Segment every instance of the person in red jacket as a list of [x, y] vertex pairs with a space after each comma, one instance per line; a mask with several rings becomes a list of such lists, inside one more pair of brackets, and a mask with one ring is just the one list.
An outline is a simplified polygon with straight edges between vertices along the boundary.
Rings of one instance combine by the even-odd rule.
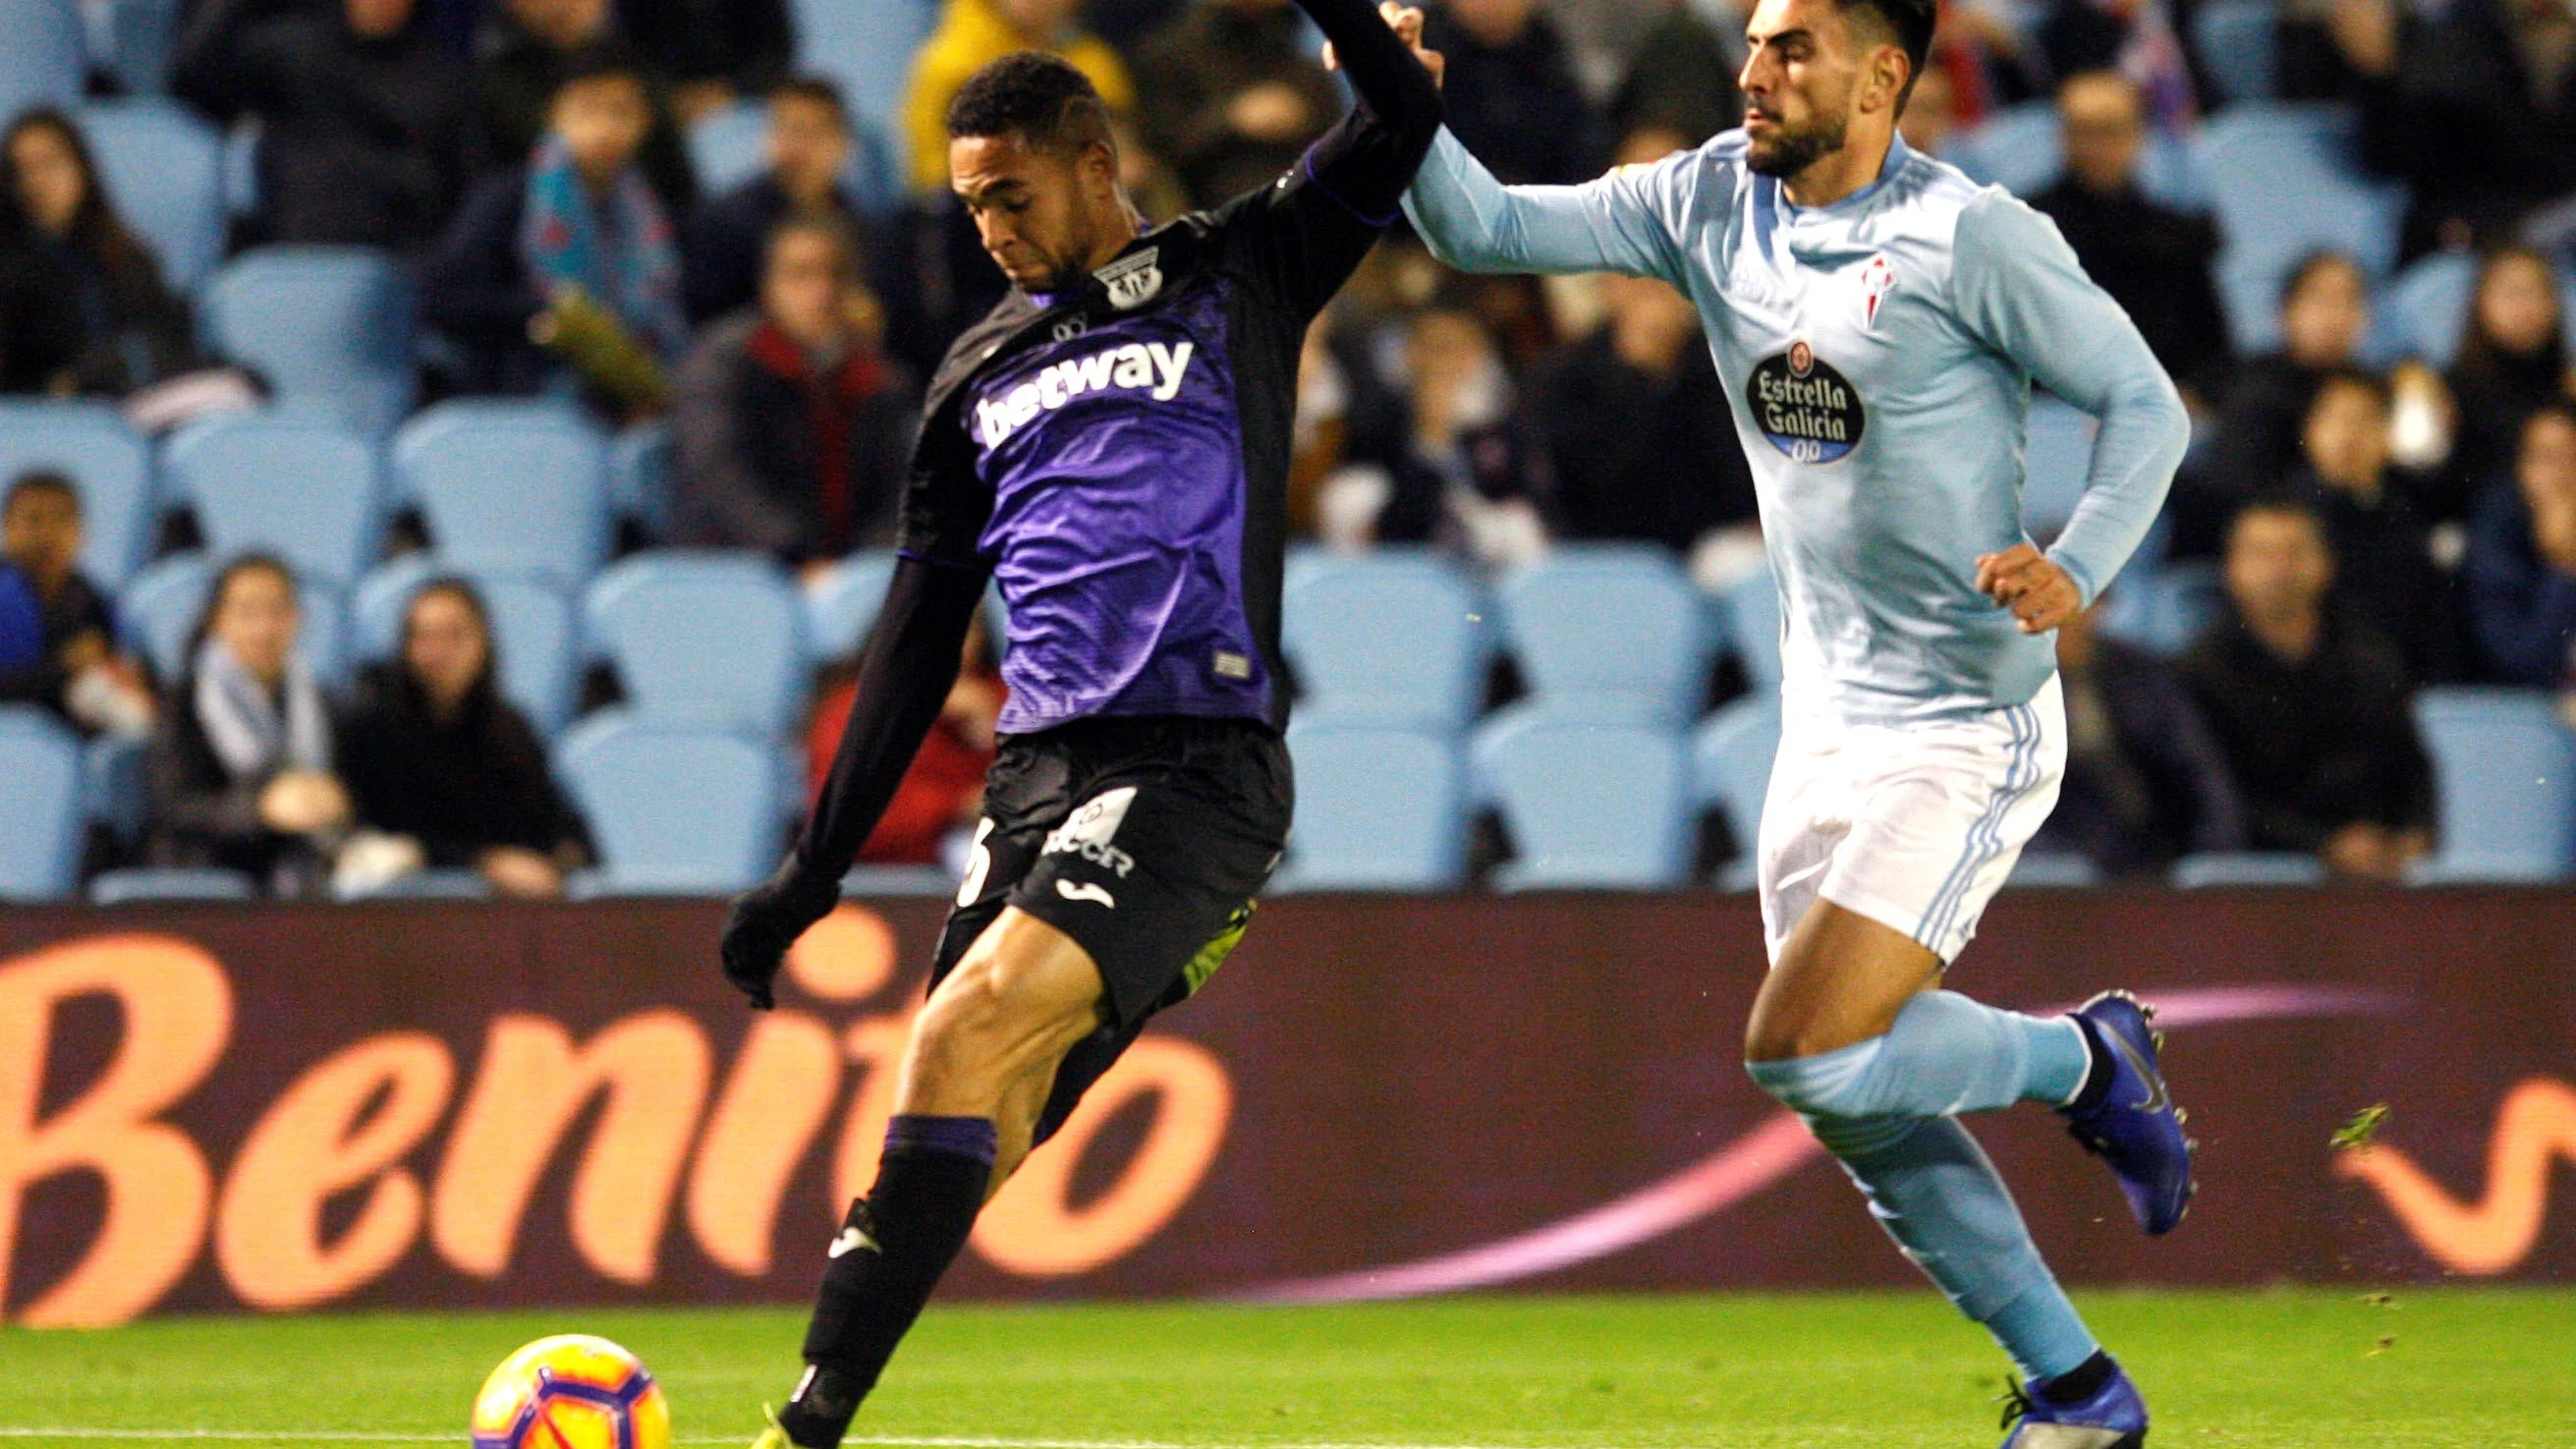
[[[857, 859], [866, 864], [937, 864], [943, 860], [943, 846], [953, 831], [972, 828], [982, 807], [984, 778], [996, 755], [996, 725], [1006, 693], [979, 620], [970, 630], [959, 673], [939, 717]], [[852, 671], [819, 693], [808, 738], [809, 798], [819, 795], [838, 750], [858, 681]]]

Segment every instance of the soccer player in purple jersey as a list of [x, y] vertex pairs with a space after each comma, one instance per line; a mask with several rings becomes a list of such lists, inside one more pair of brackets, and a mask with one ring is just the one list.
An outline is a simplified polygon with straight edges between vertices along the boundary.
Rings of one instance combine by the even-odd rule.
[[765, 1008], [786, 947], [836, 903], [839, 883], [946, 700], [966, 631], [989, 580], [998, 580], [1009, 612], [1003, 739], [968, 869], [934, 961], [932, 993], [913, 1030], [875, 1185], [851, 1209], [830, 1251], [803, 1354], [809, 1368], [758, 1449], [836, 1445], [995, 1189], [1062, 1121], [1154, 1013], [1191, 996], [1237, 943], [1288, 835], [1292, 803], [1279, 613], [1296, 366], [1304, 331], [1390, 222], [1443, 116], [1433, 79], [1367, 0], [1298, 0], [1336, 49], [1361, 103], [1274, 184], [1148, 232], [1122, 193], [1107, 113], [1088, 80], [1058, 60], [1029, 52], [998, 60], [969, 80], [948, 111], [952, 183], [1014, 291], [955, 344], [933, 380], [905, 504], [898, 567], [864, 662], [849, 725], [821, 800], [779, 872], [737, 901], [721, 944], [726, 975]]

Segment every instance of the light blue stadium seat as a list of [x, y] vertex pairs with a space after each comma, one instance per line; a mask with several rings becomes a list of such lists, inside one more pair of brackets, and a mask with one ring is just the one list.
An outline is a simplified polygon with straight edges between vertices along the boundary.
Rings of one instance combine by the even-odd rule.
[[2063, 172], [2064, 156], [2059, 118], [2053, 103], [2042, 99], [2002, 109], [1956, 139], [1954, 162], [1978, 182], [2001, 185], [2016, 195], [2027, 198], [2051, 187]]
[[613, 662], [637, 718], [677, 726], [734, 731], [761, 740], [777, 739], [794, 725], [808, 685], [800, 599], [782, 570], [767, 556], [742, 552], [670, 550], [636, 555], [605, 571], [590, 588], [584, 602], [585, 633], [595, 656]]
[[144, 741], [103, 734], [87, 742], [84, 749], [84, 815], [89, 821], [107, 828], [117, 839], [130, 843], [141, 839], [145, 822], [146, 793]]
[[129, 225], [154, 251], [173, 290], [191, 295], [221, 260], [226, 224], [223, 190], [223, 137], [176, 102], [155, 98], [90, 103], [78, 120], [94, 152], [108, 197]]
[[280, 404], [321, 411], [371, 438], [383, 438], [409, 409], [415, 392], [414, 299], [406, 274], [389, 256], [363, 248], [268, 245], [235, 258], [216, 271], [202, 298], [208, 334], [218, 352], [257, 371], [270, 383]]
[[338, 428], [248, 414], [217, 418], [182, 430], [164, 449], [162, 462], [171, 500], [191, 506], [212, 555], [222, 558], [256, 550], [278, 554], [306, 581], [348, 586], [374, 563], [381, 549], [385, 510], [377, 451], [365, 440]]
[[2440, 252], [2420, 259], [2396, 274], [2374, 304], [2370, 353], [2379, 360], [2391, 363], [2411, 357], [2420, 359], [2438, 369], [2447, 369], [2456, 356], [2464, 335], [2474, 292], [2477, 265], [2473, 256], [2464, 252]]
[[1297, 715], [1310, 723], [1421, 729], [1452, 733], [1463, 731], [1481, 703], [1490, 636], [1478, 590], [1455, 566], [1425, 550], [1388, 550], [1363, 556], [1316, 558], [1295, 568], [1283, 588], [1282, 642], [1303, 691]]
[[919, 864], [857, 864], [844, 875], [841, 886], [844, 897], [952, 897], [960, 884], [958, 874], [943, 866]]
[[1780, 707], [1775, 693], [1757, 692], [1724, 705], [1695, 730], [1692, 742], [1696, 782], [1695, 798], [1703, 808], [1713, 807], [1721, 811], [1737, 854], [1719, 877], [1730, 889], [1752, 888], [1759, 826], [1782, 728]]
[[1288, 735], [1298, 791], [1297, 818], [1286, 862], [1273, 888], [1282, 891], [1435, 891], [1456, 889], [1463, 882], [1468, 821], [1464, 761], [1454, 736], [1423, 731], [1300, 724]]
[[938, 19], [936, 0], [794, 0], [792, 7], [800, 68], [835, 79], [858, 116], [890, 136], [901, 136], [901, 114], [914, 56]]
[[0, 899], [35, 900], [63, 898], [75, 889], [86, 820], [84, 754], [77, 736], [48, 712], [28, 706], [0, 706], [0, 781], [6, 781], [7, 808], [0, 810]]
[[530, 575], [575, 587], [590, 577], [607, 555], [609, 454], [608, 441], [588, 422], [553, 404], [441, 403], [405, 424], [394, 440], [392, 454], [396, 497], [419, 507], [440, 562], [483, 575]]
[[86, 893], [91, 903], [102, 906], [172, 903], [243, 902], [257, 900], [258, 890], [251, 878], [237, 871], [217, 868], [158, 867], [109, 871], [91, 880]]
[[28, 108], [44, 104], [67, 109], [76, 104], [83, 90], [87, 66], [84, 30], [74, 0], [8, 0], [0, 5], [0, 127]]
[[476, 901], [493, 899], [496, 894], [488, 881], [477, 871], [459, 868], [432, 868], [410, 872], [364, 890], [342, 891], [335, 886], [332, 898], [342, 901], [398, 902], [403, 901]]
[[1714, 642], [1709, 608], [1668, 553], [1647, 546], [1562, 546], [1504, 580], [1497, 593], [1506, 637], [1533, 696], [1551, 711], [1574, 709], [1675, 727], [1696, 716], [1705, 694]]
[[1783, 616], [1776, 580], [1766, 565], [1737, 583], [1724, 597], [1723, 613], [1735, 658], [1755, 692], [1777, 694], [1783, 678], [1782, 638]]
[[[204, 614], [216, 568], [205, 554], [192, 552], [163, 558], [139, 575], [118, 599], [119, 622], [129, 646], [147, 655], [164, 682], [183, 677], [190, 663], [186, 656], [189, 639]], [[299, 585], [299, 652], [318, 681], [334, 686], [346, 680], [350, 663], [345, 601], [340, 591], [322, 582]]]
[[2278, 5], [2275, 0], [2202, 0], [2189, 21], [2196, 50], [2221, 94], [2215, 99], [2229, 105], [2268, 102], [2276, 95]]
[[0, 489], [27, 470], [56, 469], [72, 478], [81, 496], [85, 530], [81, 567], [102, 589], [117, 590], [134, 577], [153, 541], [158, 511], [150, 449], [113, 408], [97, 402], [0, 401]]
[[613, 516], [634, 522], [649, 538], [660, 539], [668, 536], [671, 501], [671, 479], [674, 443], [668, 423], [649, 419], [623, 428], [611, 440], [609, 496]]
[[[768, 166], [769, 111], [765, 101], [745, 100], [709, 113], [688, 127], [686, 142], [702, 193], [710, 197], [721, 196], [760, 176]], [[864, 212], [879, 213], [902, 198], [902, 179], [893, 173], [891, 153], [882, 133], [863, 115], [853, 115], [850, 158], [840, 179], [849, 196]]]
[[2053, 539], [2072, 516], [2085, 488], [2098, 426], [2095, 418], [2052, 396], [2034, 397], [2027, 419], [2024, 455], [2026, 476], [2022, 500], [2023, 527], [2042, 541]]
[[2284, 282], [2301, 257], [2323, 248], [2349, 253], [2372, 279], [2385, 275], [2393, 262], [2405, 199], [2402, 188], [2365, 177], [2353, 159], [2356, 120], [2349, 111], [2327, 106], [2274, 104], [2234, 106], [2203, 126], [2194, 151], [2226, 239], [2218, 267], [2220, 291], [2239, 352], [2255, 355], [2278, 344], [2277, 305]]
[[573, 888], [580, 895], [728, 894], [746, 888], [768, 872], [782, 840], [775, 763], [771, 750], [726, 732], [662, 729], [617, 714], [585, 721], [567, 733], [556, 750], [556, 771], [588, 823], [603, 860], [599, 868], [576, 877]]
[[2437, 881], [2548, 880], [2565, 877], [2576, 862], [2576, 742], [2558, 716], [2556, 699], [2542, 691], [2493, 688], [2445, 688], [2422, 691], [2415, 700], [2415, 715], [2438, 779], [2439, 853], [2424, 866], [2424, 878]]
[[2283, 852], [2218, 853], [2191, 854], [2176, 862], [2169, 873], [2173, 884], [2186, 889], [2241, 887], [2313, 886], [2324, 883], [2327, 874], [2321, 861], [2313, 855]]
[[110, 0], [107, 54], [100, 59], [128, 96], [157, 96], [164, 91], [177, 37], [181, 8], [180, 0]]
[[[552, 735], [568, 723], [578, 699], [583, 655], [577, 609], [568, 593], [547, 580], [509, 576], [479, 577], [464, 575], [482, 599], [491, 620], [503, 695], [527, 714], [541, 734]], [[361, 663], [394, 658], [399, 653], [404, 622], [411, 601], [422, 585], [447, 573], [432, 559], [415, 553], [385, 564], [362, 581], [351, 600], [352, 658]]]
[[870, 550], [847, 556], [826, 573], [802, 587], [805, 635], [815, 657], [826, 661], [854, 658], [862, 650], [885, 599], [896, 564], [893, 550]]
[[2025, 851], [2018, 859], [2005, 883], [2010, 889], [2085, 889], [2101, 884], [2101, 871], [2094, 861], [2080, 854], [2057, 852]]
[[1478, 799], [1499, 809], [1514, 842], [1516, 858], [1495, 872], [1498, 889], [1663, 889], [1686, 883], [1690, 864], [1690, 806], [1694, 790], [1688, 749], [1679, 731], [1661, 724], [1552, 716], [1542, 709], [1521, 709], [1499, 718], [1476, 731], [1471, 748]]

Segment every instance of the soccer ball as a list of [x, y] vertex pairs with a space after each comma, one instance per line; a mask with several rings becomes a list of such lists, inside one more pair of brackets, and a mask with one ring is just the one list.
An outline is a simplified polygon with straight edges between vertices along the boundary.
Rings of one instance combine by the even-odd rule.
[[666, 1399], [653, 1377], [629, 1351], [601, 1337], [573, 1334], [542, 1338], [515, 1351], [490, 1374], [475, 1401], [470, 1434], [474, 1449], [669, 1449], [672, 1443]]

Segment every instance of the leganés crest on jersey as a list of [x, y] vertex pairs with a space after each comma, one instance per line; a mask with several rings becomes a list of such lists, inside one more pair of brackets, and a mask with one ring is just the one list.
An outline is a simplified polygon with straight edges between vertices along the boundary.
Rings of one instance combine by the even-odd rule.
[[1811, 345], [1803, 338], [1757, 364], [1747, 382], [1747, 405], [1761, 433], [1783, 454], [1800, 463], [1829, 463], [1846, 456], [1862, 440], [1867, 415], [1855, 389], [1839, 371], [1815, 355]]

